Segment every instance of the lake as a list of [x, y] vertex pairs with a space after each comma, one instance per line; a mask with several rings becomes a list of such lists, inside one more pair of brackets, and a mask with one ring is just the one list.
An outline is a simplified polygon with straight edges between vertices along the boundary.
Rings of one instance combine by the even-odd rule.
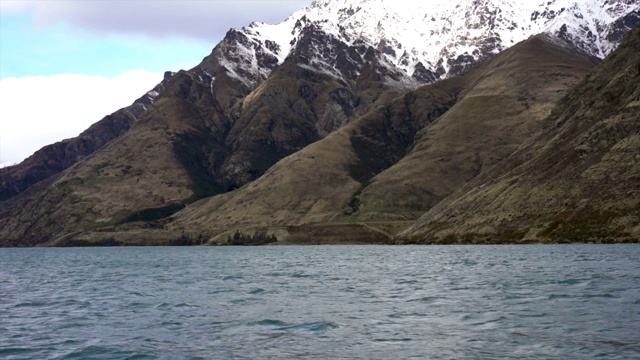
[[283, 246], [257, 247], [56, 248], [0, 249], [0, 359], [263, 359], [267, 358], [424, 359], [526, 359], [575, 358], [640, 359], [640, 245], [504, 245], [500, 246]]

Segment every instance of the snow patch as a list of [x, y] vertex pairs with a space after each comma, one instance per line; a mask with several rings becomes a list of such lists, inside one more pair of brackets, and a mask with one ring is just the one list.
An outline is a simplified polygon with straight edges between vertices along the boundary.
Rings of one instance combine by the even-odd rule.
[[[279, 66], [293, 50], [303, 28], [312, 24], [318, 29], [350, 46], [357, 43], [378, 49], [391, 66], [402, 71], [410, 79], [418, 63], [435, 73], [440, 66], [444, 71], [440, 78], [446, 77], [449, 72], [464, 66], [470, 59], [476, 61], [488, 55], [497, 53], [536, 34], [547, 33], [569, 40], [588, 53], [601, 58], [609, 54], [617, 45], [606, 40], [611, 24], [628, 13], [640, 10], [640, 4], [633, 0], [610, 1], [606, 0], [495, 0], [422, 1], [411, 5], [397, 0], [314, 0], [311, 5], [298, 11], [279, 24], [253, 23], [239, 30], [250, 40], [251, 48], [238, 43], [236, 56], [246, 60], [241, 64], [233, 64], [223, 59], [219, 61], [230, 73], [248, 85], [255, 84], [257, 78], [266, 78], [273, 69], [258, 65], [256, 52], [260, 51], [275, 57]], [[318, 59], [321, 71], [340, 77], [331, 66]], [[254, 74], [255, 80], [239, 73], [239, 66], [246, 73]]]

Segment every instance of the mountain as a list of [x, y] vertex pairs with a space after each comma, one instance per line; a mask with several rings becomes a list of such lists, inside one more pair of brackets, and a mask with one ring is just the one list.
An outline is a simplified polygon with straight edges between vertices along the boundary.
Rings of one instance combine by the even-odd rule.
[[105, 117], [84, 131], [77, 137], [61, 141], [44, 147], [36, 152], [20, 164], [11, 164], [5, 167], [0, 167], [0, 201], [6, 200], [19, 194], [31, 186], [39, 182], [57, 174], [101, 148], [110, 141], [123, 134], [132, 127], [164, 88], [168, 80], [172, 76], [172, 72], [167, 72], [163, 81], [141, 97], [133, 102], [130, 106], [123, 108]]
[[[347, 223], [402, 221], [414, 220], [431, 207], [486, 169], [505, 158], [538, 129], [541, 121], [567, 88], [578, 83], [594, 64], [593, 60], [556, 43], [546, 36], [537, 36], [502, 53], [466, 74], [422, 87], [373, 110], [325, 138], [282, 160], [269, 169], [262, 177], [234, 192], [200, 201], [177, 213], [170, 227], [181, 230], [202, 229], [217, 233], [228, 229], [262, 226], [296, 226], [330, 222]], [[350, 237], [359, 230], [351, 228]]]
[[0, 245], [29, 246], [41, 244], [188, 243], [192, 233], [200, 240], [236, 229], [293, 226], [282, 231], [303, 238], [310, 233], [363, 239], [363, 235], [386, 239], [467, 183], [507, 157], [540, 128], [541, 120], [551, 111], [553, 104], [619, 42], [620, 37], [639, 22], [639, 6], [633, 1], [550, 1], [536, 7], [522, 1], [460, 1], [445, 5], [423, 5], [409, 9], [395, 1], [317, 1], [277, 25], [254, 23], [242, 29], [232, 29], [197, 67], [168, 74], [158, 86], [135, 102], [98, 122], [78, 137], [45, 147], [21, 164], [1, 169]]
[[[606, 0], [577, 1], [573, 0], [532, 1], [512, 0], [486, 0], [435, 2], [422, 2], [410, 5], [390, 0], [317, 0], [309, 7], [299, 11], [277, 26], [256, 22], [233, 33], [243, 34], [243, 46], [237, 50], [245, 58], [244, 63], [226, 61], [230, 68], [239, 69], [235, 75], [248, 82], [267, 76], [271, 70], [269, 64], [279, 64], [292, 53], [300, 53], [304, 55], [303, 64], [348, 82], [359, 74], [359, 55], [376, 56], [383, 68], [383, 81], [399, 86], [412, 87], [460, 73], [479, 61], [508, 48], [536, 34], [545, 33], [567, 40], [577, 48], [591, 55], [602, 58], [612, 51], [627, 31], [640, 23], [640, 7], [635, 0], [610, 1]], [[314, 40], [303, 39], [303, 48], [297, 45], [301, 38], [306, 38], [311, 33], [315, 33]], [[346, 50], [343, 59], [337, 57]]]
[[462, 187], [457, 193], [435, 206], [404, 233], [400, 241], [409, 242], [528, 241], [639, 241], [640, 231], [640, 28], [636, 28], [612, 55], [603, 62], [574, 89], [562, 99], [549, 117], [544, 120], [544, 129], [529, 140], [505, 161]]

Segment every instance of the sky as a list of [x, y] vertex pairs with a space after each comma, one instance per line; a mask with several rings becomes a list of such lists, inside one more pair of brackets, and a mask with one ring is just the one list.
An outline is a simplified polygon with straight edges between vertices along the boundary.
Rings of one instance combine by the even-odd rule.
[[161, 81], [164, 72], [191, 68], [197, 65], [223, 37], [230, 28], [239, 28], [255, 21], [279, 23], [294, 12], [310, 4], [310, 0], [49, 0], [0, 0], [0, 164], [18, 163], [43, 146], [75, 136], [105, 116], [131, 103]]

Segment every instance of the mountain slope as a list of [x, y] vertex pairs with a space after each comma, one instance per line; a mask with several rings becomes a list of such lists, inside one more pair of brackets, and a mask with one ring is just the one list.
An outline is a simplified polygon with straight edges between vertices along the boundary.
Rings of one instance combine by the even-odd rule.
[[135, 101], [129, 106], [121, 109], [105, 117], [84, 131], [77, 137], [61, 141], [44, 147], [22, 162], [10, 167], [0, 168], [0, 201], [6, 200], [22, 192], [31, 186], [39, 182], [57, 174], [101, 148], [110, 141], [123, 134], [131, 128], [164, 88], [173, 73], [167, 72], [163, 81], [151, 90]]
[[[229, 60], [238, 53], [244, 42], [239, 34], [231, 30], [226, 37], [200, 65], [189, 71], [180, 71], [173, 76], [153, 103], [127, 132], [114, 139], [98, 153], [84, 159], [57, 176], [33, 187], [29, 193], [5, 204], [8, 211], [0, 213], [0, 237], [4, 244], [32, 245], [95, 229], [128, 228], [141, 221], [154, 221], [172, 214], [197, 199], [225, 192], [241, 186], [263, 174], [269, 167], [281, 158], [297, 151], [349, 122], [353, 117], [398, 94], [397, 90], [377, 81], [375, 59], [362, 65], [363, 72], [347, 84], [325, 74], [305, 68], [300, 57], [291, 56], [265, 79], [256, 78], [257, 86], [231, 74], [221, 59]], [[327, 41], [331, 37], [311, 32], [300, 36], [300, 43], [307, 41]]]
[[[385, 0], [366, 2], [362, 0], [313, 1], [311, 6], [298, 11], [282, 23], [275, 25], [255, 23], [238, 30], [231, 29], [226, 37], [200, 65], [191, 71], [197, 81], [208, 87], [228, 88], [228, 92], [214, 91], [216, 108], [234, 121], [229, 110], [241, 98], [253, 90], [289, 59], [289, 62], [326, 75], [351, 90], [363, 89], [375, 81], [402, 90], [464, 71], [478, 61], [493, 55], [532, 35], [546, 33], [565, 39], [576, 47], [594, 56], [603, 57], [613, 49], [625, 33], [640, 22], [640, 5], [634, 0], [615, 1], [593, 0], [582, 2], [567, 0], [555, 0], [539, 4], [520, 0], [492, 0], [439, 3], [427, 2], [410, 8], [400, 2]], [[131, 107], [115, 113], [76, 139], [53, 145], [39, 152], [21, 166], [0, 170], [0, 201], [10, 198], [39, 181], [56, 174], [127, 130], [153, 100], [146, 94]], [[241, 180], [236, 182], [234, 174], [226, 174], [226, 182], [239, 184], [255, 176], [245, 174], [256, 169], [248, 169], [238, 176]], [[320, 132], [320, 138], [331, 130], [332, 119], [325, 119]], [[240, 159], [225, 165], [230, 173], [247, 159]], [[353, 97], [349, 101], [371, 101], [367, 96]], [[155, 96], [163, 90], [161, 84], [151, 92]], [[336, 122], [344, 123], [344, 116]]]
[[[509, 154], [531, 133], [556, 99], [583, 74], [593, 56], [603, 56], [616, 45], [619, 37], [638, 22], [638, 3], [629, 0], [551, 1], [538, 5], [518, 0], [465, 0], [444, 4], [427, 3], [408, 10], [404, 4], [386, 0], [319, 0], [277, 25], [254, 23], [242, 29], [231, 29], [197, 67], [176, 73], [142, 98], [134, 113], [126, 109], [98, 123], [80, 137], [43, 149], [31, 161], [1, 170], [0, 245], [27, 245], [62, 243], [75, 239], [99, 239], [127, 233], [166, 240], [184, 231], [216, 231], [259, 224], [298, 224], [325, 221], [412, 219], [466, 182]], [[544, 34], [525, 43], [542, 45], [538, 66], [547, 68], [534, 71], [536, 54], [525, 51], [511, 59], [501, 51], [539, 32]], [[530, 80], [526, 72], [546, 75]], [[458, 79], [450, 76], [466, 71], [472, 72]], [[490, 60], [499, 52], [504, 62]], [[476, 136], [477, 130], [486, 132], [484, 140]], [[432, 174], [428, 182], [421, 179], [425, 172]]]
[[564, 241], [637, 241], [640, 237], [640, 132], [640, 28], [635, 28], [616, 51], [602, 63], [575, 89], [568, 94], [545, 121], [545, 129], [507, 160], [484, 175], [471, 182], [456, 194], [436, 206], [404, 233], [401, 241], [422, 242], [457, 241], [515, 241], [519, 239]]
[[[535, 34], [546, 33], [565, 39], [576, 47], [594, 56], [603, 57], [611, 51], [629, 29], [640, 23], [640, 5], [634, 0], [613, 1], [601, 0], [582, 1], [555, 0], [537, 4], [531, 1], [507, 0], [464, 1], [441, 3], [427, 2], [411, 7], [396, 1], [331, 0], [313, 2], [311, 6], [297, 12], [279, 25], [255, 23], [241, 29], [230, 31], [225, 38], [193, 73], [204, 86], [229, 87], [229, 94], [218, 90], [215, 95], [219, 111], [228, 111], [238, 99], [252, 91], [287, 60], [330, 77], [338, 83], [351, 89], [364, 88], [367, 83], [364, 79], [374, 80], [402, 90], [460, 73], [478, 61], [491, 56]], [[113, 114], [84, 133], [77, 139], [55, 144], [37, 153], [18, 167], [0, 170], [0, 201], [8, 199], [39, 181], [56, 174], [126, 131], [142, 113], [153, 99], [145, 95], [130, 107]], [[325, 120], [320, 138], [333, 129], [327, 125], [335, 120]], [[236, 168], [243, 159], [227, 164], [228, 169]], [[241, 174], [241, 183], [256, 176]], [[234, 175], [227, 174], [227, 182], [237, 182]], [[152, 93], [163, 92], [161, 83]]]
[[415, 142], [410, 152], [398, 162], [373, 178], [358, 197], [359, 207], [357, 217], [363, 219], [414, 219], [474, 177], [508, 156], [539, 127], [539, 121], [545, 117], [565, 91], [575, 85], [596, 62], [583, 56], [545, 36], [537, 36], [513, 47], [466, 75], [467, 85], [455, 105], [433, 124], [417, 133]]
[[312, 223], [360, 220], [416, 219], [420, 214], [482, 171], [508, 155], [538, 128], [538, 123], [567, 89], [576, 84], [594, 64], [593, 60], [555, 42], [543, 35], [529, 40], [500, 54], [490, 61], [467, 74], [418, 89], [377, 108], [323, 139], [280, 161], [258, 179], [239, 190], [195, 203], [177, 214], [170, 228], [185, 230], [202, 229], [219, 232], [242, 227], [298, 225]]

